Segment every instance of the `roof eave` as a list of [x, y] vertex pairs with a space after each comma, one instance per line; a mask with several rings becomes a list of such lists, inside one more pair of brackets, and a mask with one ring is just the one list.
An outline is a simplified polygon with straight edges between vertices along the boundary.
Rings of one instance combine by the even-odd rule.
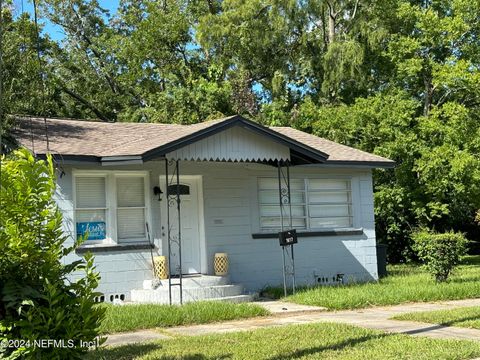
[[373, 168], [384, 168], [386, 169], [391, 168], [395, 168], [397, 162], [391, 160], [379, 161], [365, 161], [343, 160], [330, 160], [321, 165], [334, 166], [362, 167]]
[[[49, 153], [52, 157], [55, 162], [62, 164], [90, 164], [101, 165], [101, 158], [97, 156], [91, 155], [70, 155], [54, 153]], [[48, 154], [44, 153], [36, 153], [35, 155], [41, 159], [46, 159]], [[30, 151], [32, 149], [26, 148]]]

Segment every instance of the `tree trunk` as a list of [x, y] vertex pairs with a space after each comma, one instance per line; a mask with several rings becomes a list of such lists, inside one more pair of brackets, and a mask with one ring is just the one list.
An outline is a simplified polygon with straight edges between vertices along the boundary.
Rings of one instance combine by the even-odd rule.
[[329, 29], [328, 36], [329, 44], [333, 43], [335, 39], [335, 18], [330, 14], [329, 13], [328, 31]]
[[337, 14], [334, 9], [333, 3], [327, 2], [328, 10], [328, 43], [330, 44], [334, 42], [335, 40], [335, 36], [336, 18]]
[[424, 110], [423, 112], [424, 116], [428, 116], [431, 107], [433, 92], [433, 87], [432, 83], [431, 78], [430, 76], [425, 76], [424, 79], [425, 90], [424, 101]]

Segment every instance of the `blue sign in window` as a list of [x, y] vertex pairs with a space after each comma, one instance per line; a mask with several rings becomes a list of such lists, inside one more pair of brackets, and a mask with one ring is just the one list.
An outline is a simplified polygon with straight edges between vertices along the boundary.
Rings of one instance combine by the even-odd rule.
[[76, 224], [77, 239], [78, 238], [88, 233], [88, 238], [85, 240], [104, 240], [106, 237], [106, 222], [81, 222]]

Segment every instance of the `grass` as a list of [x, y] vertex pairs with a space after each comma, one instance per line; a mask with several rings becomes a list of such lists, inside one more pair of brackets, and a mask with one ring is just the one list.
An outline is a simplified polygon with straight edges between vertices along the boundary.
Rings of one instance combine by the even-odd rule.
[[384, 360], [395, 359], [421, 360], [442, 359], [467, 359], [480, 356], [480, 343], [476, 342], [453, 340], [443, 340], [396, 334], [389, 334], [378, 331], [364, 329], [345, 324], [322, 323], [311, 325], [292, 325], [274, 328], [267, 328], [253, 331], [193, 337], [183, 336], [172, 339], [134, 345], [123, 346], [92, 351], [89, 355], [89, 359], [116, 359], [120, 360], [135, 359], [161, 359], [165, 360], [182, 359], [186, 360], [229, 359], [267, 359], [271, 360], [290, 359], [334, 359], [339, 360], [380, 359]]
[[225, 302], [220, 302], [207, 301], [203, 302], [188, 303], [182, 306], [151, 304], [144, 304], [119, 306], [103, 304], [101, 306], [106, 306], [106, 316], [101, 326], [100, 330], [102, 334], [130, 331], [140, 329], [160, 327], [168, 327], [182, 325], [208, 323], [228, 320], [239, 319], [268, 315], [268, 311], [258, 305], [250, 304], [237, 304]]
[[[480, 297], [480, 256], [468, 256], [456, 270], [447, 283], [437, 284], [432, 277], [419, 266], [411, 265], [401, 265], [389, 266], [389, 275], [377, 282], [336, 286], [323, 286], [301, 289], [294, 295], [287, 296], [285, 300], [296, 303], [308, 305], [323, 306], [332, 310], [361, 308], [378, 305], [390, 305], [408, 302], [419, 302], [473, 298]], [[280, 298], [282, 289], [266, 289], [271, 294]]]
[[391, 319], [400, 320], [404, 320], [438, 324], [446, 326], [454, 326], [478, 329], [480, 329], [480, 307], [465, 307], [448, 310], [444, 310], [432, 311], [409, 313], [395, 316]]

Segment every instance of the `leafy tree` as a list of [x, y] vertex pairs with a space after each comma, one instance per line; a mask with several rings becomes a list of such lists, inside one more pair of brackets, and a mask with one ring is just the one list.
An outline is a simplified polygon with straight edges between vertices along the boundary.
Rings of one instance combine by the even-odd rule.
[[[73, 251], [78, 243], [71, 247], [64, 248], [66, 238], [62, 231], [62, 217], [52, 198], [55, 188], [55, 177], [52, 159], [48, 157], [47, 161], [37, 160], [25, 149], [20, 149], [9, 156], [1, 158], [0, 226], [1, 230], [0, 235], [0, 342], [18, 339], [30, 341], [32, 346], [13, 348], [0, 348], [0, 356], [8, 356], [12, 359], [19, 358], [34, 358], [67, 359], [78, 358], [88, 350], [80, 345], [79, 341], [94, 341], [98, 333], [98, 329], [105, 310], [95, 305], [94, 297], [98, 295], [94, 291], [98, 284], [99, 276], [94, 270], [93, 257], [88, 254], [84, 259], [66, 265], [62, 258]], [[32, 342], [44, 339], [65, 340], [65, 347], [35, 347]], [[85, 273], [74, 282], [68, 277], [75, 272], [78, 276]], [[74, 341], [71, 345], [68, 340]]]
[[37, 54], [37, 41], [35, 25], [26, 13], [20, 15], [18, 19], [14, 20], [10, 8], [4, 8], [2, 12], [2, 25], [3, 69], [2, 73], [3, 91], [2, 97], [5, 114], [13, 113], [22, 114], [38, 115], [44, 110], [54, 113], [58, 109], [52, 100], [53, 90], [50, 86], [45, 89], [46, 95], [42, 97], [43, 85], [40, 80], [40, 68], [49, 68], [46, 60], [50, 55], [52, 44], [48, 37], [40, 39], [40, 54], [43, 59], [40, 63]]

